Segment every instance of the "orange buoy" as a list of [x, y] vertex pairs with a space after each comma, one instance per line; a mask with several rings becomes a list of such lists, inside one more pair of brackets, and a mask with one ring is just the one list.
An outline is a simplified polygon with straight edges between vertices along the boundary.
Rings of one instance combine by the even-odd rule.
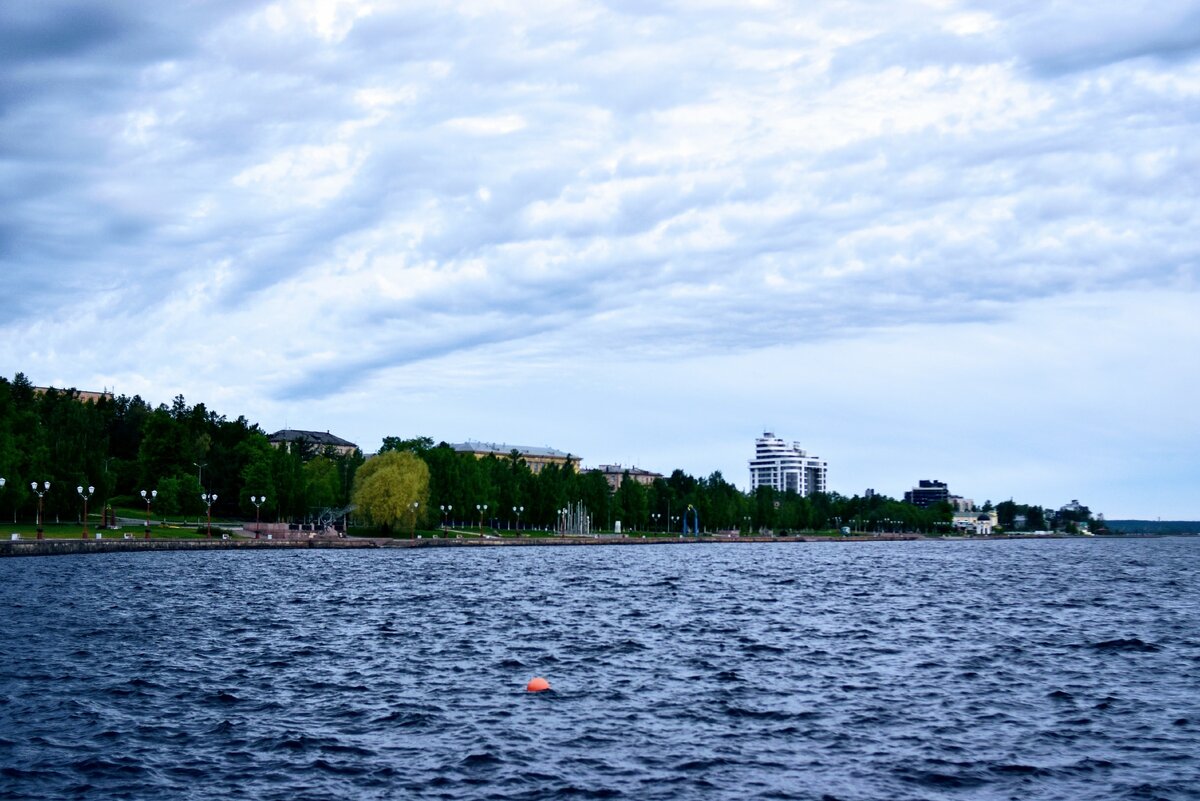
[[526, 688], [528, 692], [542, 692], [550, 689], [550, 685], [548, 681], [541, 677], [536, 677], [530, 680]]

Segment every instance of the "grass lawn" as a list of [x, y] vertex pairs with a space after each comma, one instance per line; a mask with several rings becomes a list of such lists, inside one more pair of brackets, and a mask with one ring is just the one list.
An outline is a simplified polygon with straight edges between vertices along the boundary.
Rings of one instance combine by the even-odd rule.
[[[194, 522], [187, 525], [175, 524], [163, 526], [158, 519], [152, 522], [151, 539], [205, 539], [204, 532], [198, 530]], [[119, 530], [99, 529], [100, 518], [89, 521], [87, 539], [94, 540], [99, 532], [104, 540], [121, 540], [127, 532], [135, 539], [144, 539], [144, 525], [123, 524]], [[44, 524], [44, 538], [49, 539], [82, 539], [82, 527], [78, 522], [64, 523], [49, 523]], [[19, 534], [22, 539], [36, 539], [37, 527], [35, 523], [21, 522], [0, 524], [0, 539], [9, 540], [14, 533]], [[218, 522], [213, 520], [214, 537], [218, 537]]]

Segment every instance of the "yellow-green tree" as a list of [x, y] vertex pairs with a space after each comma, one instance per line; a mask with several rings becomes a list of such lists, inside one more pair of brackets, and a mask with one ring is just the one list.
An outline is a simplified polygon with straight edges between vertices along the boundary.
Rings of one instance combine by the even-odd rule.
[[352, 499], [358, 513], [372, 523], [387, 531], [399, 526], [414, 531], [418, 520], [426, 511], [429, 488], [429, 470], [425, 462], [412, 451], [388, 451], [368, 460], [356, 472]]

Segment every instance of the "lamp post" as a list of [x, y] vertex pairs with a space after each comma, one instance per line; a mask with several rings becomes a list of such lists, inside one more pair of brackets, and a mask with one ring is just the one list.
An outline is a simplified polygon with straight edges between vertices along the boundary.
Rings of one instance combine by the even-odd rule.
[[751, 534], [750, 520], [751, 520], [750, 516], [744, 514], [743, 519], [747, 535]]
[[516, 516], [517, 526], [517, 537], [520, 537], [520, 515], [524, 510], [524, 506], [514, 506], [513, 510]]
[[260, 512], [260, 508], [267, 500], [265, 495], [261, 496], [256, 496], [252, 495], [250, 499], [252, 503], [256, 508], [256, 516], [255, 539], [259, 539], [261, 533]]
[[487, 511], [488, 507], [487, 504], [477, 504], [476, 507], [479, 514], [479, 520], [480, 536], [483, 537], [483, 524], [482, 526], [483, 514]]
[[44, 516], [43, 511], [43, 498], [50, 487], [50, 481], [45, 481], [42, 490], [39, 490], [37, 482], [31, 482], [31, 489], [38, 497], [37, 529], [37, 540], [44, 540], [43, 527]]
[[151, 532], [150, 511], [152, 501], [157, 497], [157, 490], [153, 490], [148, 493], [146, 490], [141, 490], [140, 495], [146, 503], [146, 516], [144, 538], [149, 541]]
[[200, 497], [202, 501], [206, 504], [207, 510], [207, 524], [206, 537], [211, 539], [211, 508], [218, 496], [214, 493], [202, 493]]
[[417, 521], [417, 511], [419, 506], [419, 502], [415, 501], [411, 503], [411, 508], [413, 515], [412, 538], [416, 537], [415, 533], [415, 529]]
[[96, 489], [92, 486], [88, 486], [85, 493], [84, 486], [77, 486], [77, 492], [83, 500], [82, 539], [86, 540], [88, 535], [87, 526], [87, 513], [88, 501]]
[[439, 506], [441, 513], [441, 526], [443, 530], [446, 528], [446, 514], [447, 508], [445, 504]]
[[660, 513], [651, 513], [651, 517], [654, 522], [653, 527], [654, 525], [655, 530], [659, 524], [658, 522], [662, 516]]

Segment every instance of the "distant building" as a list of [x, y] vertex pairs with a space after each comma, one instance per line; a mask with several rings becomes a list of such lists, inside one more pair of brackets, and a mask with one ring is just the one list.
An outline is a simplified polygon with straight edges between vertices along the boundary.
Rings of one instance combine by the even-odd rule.
[[469, 453], [481, 458], [491, 455], [501, 458], [510, 456], [514, 449], [536, 475], [547, 465], [554, 464], [561, 467], [566, 466], [573, 471], [578, 471], [582, 457], [547, 447], [536, 447], [496, 443], [489, 443], [473, 441], [450, 445], [454, 450], [461, 453]]
[[935, 480], [920, 480], [917, 487], [905, 492], [904, 502], [923, 508], [931, 506], [938, 503], [950, 501], [950, 495], [947, 485], [943, 482]]
[[982, 536], [991, 535], [993, 529], [998, 523], [997, 513], [969, 512], [954, 513], [952, 524], [955, 530]]
[[973, 499], [966, 498], [956, 495], [949, 495], [948, 501], [956, 511], [963, 512], [973, 511], [976, 507]]
[[594, 473], [599, 473], [603, 475], [612, 489], [617, 490], [623, 482], [626, 473], [631, 480], [643, 485], [652, 485], [656, 479], [663, 478], [662, 474], [631, 466], [627, 468], [619, 464], [615, 465], [601, 465], [585, 472]]
[[99, 391], [91, 391], [72, 389], [58, 389], [51, 387], [33, 387], [32, 389], [35, 394], [42, 395], [52, 391], [57, 392], [68, 392], [73, 393], [77, 400], [83, 403], [89, 402], [98, 403], [103, 399], [111, 403], [114, 399], [113, 393], [107, 390]]
[[327, 448], [332, 448], [339, 456], [346, 456], [351, 454], [358, 448], [355, 444], [327, 432], [290, 429], [283, 429], [272, 434], [268, 437], [268, 441], [273, 447], [282, 448], [289, 451], [297, 447], [311, 447], [318, 453]]
[[755, 457], [749, 461], [751, 493], [760, 486], [771, 487], [782, 492], [793, 491], [802, 496], [827, 492], [827, 463], [818, 457], [810, 455], [795, 442], [789, 444], [771, 432], [764, 432], [763, 436], [755, 439]]

